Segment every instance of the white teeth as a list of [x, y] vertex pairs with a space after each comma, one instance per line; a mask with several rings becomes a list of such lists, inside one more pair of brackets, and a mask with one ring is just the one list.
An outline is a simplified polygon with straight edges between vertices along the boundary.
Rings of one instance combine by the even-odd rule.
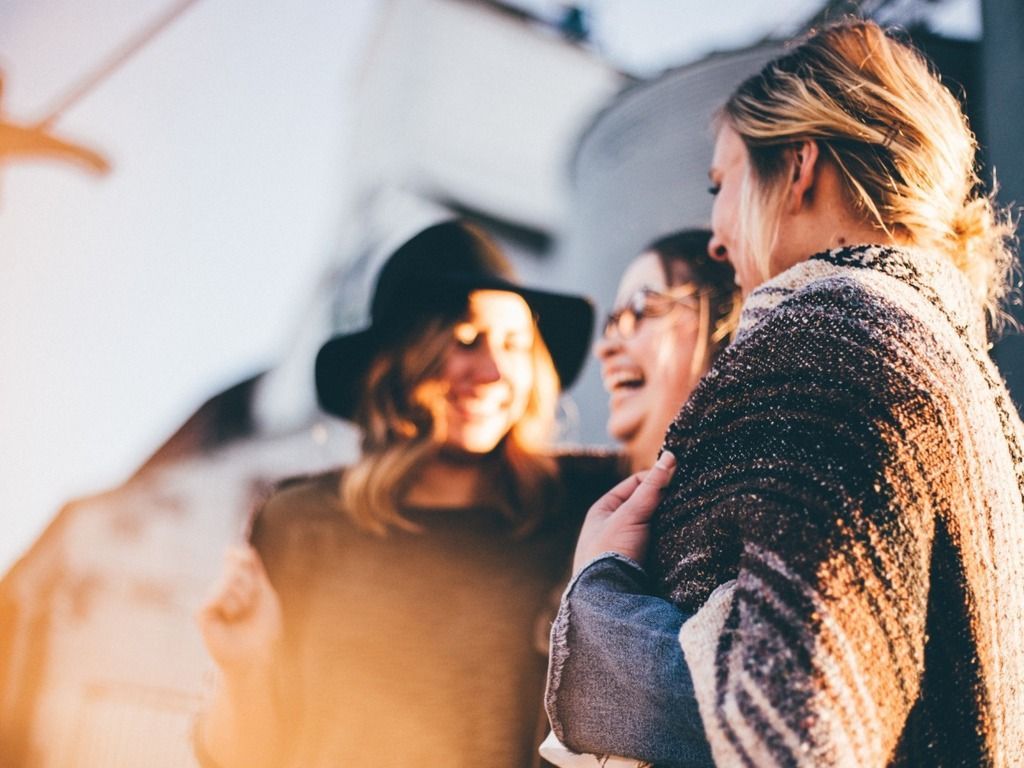
[[638, 371], [620, 369], [611, 371], [605, 374], [603, 378], [605, 387], [608, 391], [612, 391], [620, 387], [635, 387], [642, 386], [645, 382], [643, 374]]

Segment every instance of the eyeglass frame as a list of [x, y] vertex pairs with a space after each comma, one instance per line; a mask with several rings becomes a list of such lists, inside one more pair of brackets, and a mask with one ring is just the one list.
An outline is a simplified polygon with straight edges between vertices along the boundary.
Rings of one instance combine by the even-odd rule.
[[[691, 282], [669, 288], [666, 292], [644, 287], [634, 292], [620, 308], [608, 313], [602, 326], [602, 337], [610, 338], [613, 327], [619, 339], [626, 340], [633, 338], [637, 333], [642, 321], [646, 319], [667, 316], [675, 306], [682, 306], [699, 311], [699, 299], [716, 293], [713, 288], [701, 287]], [[649, 299], [657, 299], [665, 302], [661, 310], [653, 310]]]

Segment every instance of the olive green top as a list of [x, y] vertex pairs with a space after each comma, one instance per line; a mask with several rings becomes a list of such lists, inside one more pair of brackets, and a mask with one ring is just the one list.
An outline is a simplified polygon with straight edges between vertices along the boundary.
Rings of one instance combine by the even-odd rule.
[[493, 508], [404, 509], [405, 516], [424, 528], [419, 534], [394, 529], [384, 538], [358, 530], [338, 508], [338, 471], [288, 484], [271, 496], [254, 523], [253, 541], [283, 602], [286, 635], [279, 654], [280, 697], [289, 766], [374, 766], [378, 768], [421, 766], [520, 768], [534, 763], [546, 660], [543, 651], [552, 614], [552, 599], [568, 576], [576, 535], [588, 506], [617, 480], [614, 458], [606, 456], [560, 457], [564, 505], [527, 538], [513, 536], [511, 525]]

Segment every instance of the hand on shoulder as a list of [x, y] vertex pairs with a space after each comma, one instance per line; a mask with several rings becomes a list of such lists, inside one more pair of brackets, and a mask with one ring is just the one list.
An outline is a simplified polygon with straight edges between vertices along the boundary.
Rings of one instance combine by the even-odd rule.
[[578, 540], [573, 566], [574, 574], [596, 557], [606, 552], [616, 552], [639, 562], [645, 557], [649, 535], [649, 522], [675, 469], [676, 463], [674, 455], [666, 449], [651, 470], [636, 473], [622, 481], [597, 501], [589, 510]]
[[282, 615], [279, 597], [270, 582], [258, 553], [250, 545], [240, 545], [229, 548], [225, 554], [223, 571], [195, 616], [208, 652], [225, 674], [247, 674], [269, 665], [282, 634]]

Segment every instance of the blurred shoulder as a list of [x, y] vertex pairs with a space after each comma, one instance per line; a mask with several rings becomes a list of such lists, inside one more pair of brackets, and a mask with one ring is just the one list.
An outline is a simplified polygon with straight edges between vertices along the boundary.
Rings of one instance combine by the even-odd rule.
[[341, 469], [312, 475], [288, 478], [276, 484], [270, 491], [256, 513], [252, 528], [252, 542], [261, 550], [272, 540], [283, 541], [293, 539], [298, 535], [307, 535], [334, 529], [344, 525], [347, 518], [341, 512], [339, 491], [342, 474]]
[[281, 595], [288, 611], [295, 610], [302, 602], [313, 578], [325, 578], [341, 560], [341, 553], [349, 551], [350, 524], [339, 503], [340, 470], [320, 474], [288, 478], [274, 485], [253, 518], [250, 534], [250, 542], [260, 555], [272, 583]]

